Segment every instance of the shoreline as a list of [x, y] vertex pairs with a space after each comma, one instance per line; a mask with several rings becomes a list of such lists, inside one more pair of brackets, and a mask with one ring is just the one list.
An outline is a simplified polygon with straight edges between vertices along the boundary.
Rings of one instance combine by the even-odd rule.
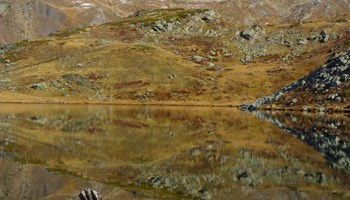
[[[260, 107], [252, 109], [251, 111], [257, 110], [258, 111], [267, 111], [272, 112], [276, 111], [283, 112], [295, 112], [308, 113], [329, 114], [346, 113], [350, 113], [350, 109], [349, 108], [341, 107], [338, 105], [331, 107], [333, 106], [327, 106], [317, 105], [319, 106], [313, 105], [306, 105], [308, 106], [298, 107], [289, 107], [283, 108], [275, 107], [277, 108], [264, 107]], [[250, 110], [248, 107], [248, 109], [241, 106], [238, 106], [239, 109], [246, 110]]]
[[4, 91], [0, 93], [0, 103], [3, 104], [54, 104], [69, 105], [67, 104], [76, 105], [120, 105], [143, 106], [181, 106], [185, 107], [189, 106], [198, 107], [237, 107], [241, 106], [240, 101], [236, 100], [229, 102], [216, 103], [208, 101], [152, 101], [142, 102], [134, 100], [92, 100], [77, 98], [70, 98], [70, 99], [59, 97], [45, 97], [13, 92]]
[[[34, 96], [27, 94], [8, 92], [0, 92], [0, 104], [40, 104], [63, 105], [104, 105], [127, 106], [154, 106], [177, 107], [205, 107], [228, 108], [235, 108], [243, 110], [250, 110], [246, 106], [251, 104], [242, 105], [238, 100], [233, 100], [232, 102], [214, 103], [209, 102], [205, 101], [151, 101], [143, 102], [132, 100], [101, 100], [75, 99], [67, 99], [59, 97], [46, 97]], [[254, 110], [265, 111], [298, 112], [315, 113], [350, 113], [350, 109], [345, 106], [349, 105], [336, 105], [332, 106], [326, 105], [306, 105], [299, 107], [269, 107], [271, 106], [255, 108]]]

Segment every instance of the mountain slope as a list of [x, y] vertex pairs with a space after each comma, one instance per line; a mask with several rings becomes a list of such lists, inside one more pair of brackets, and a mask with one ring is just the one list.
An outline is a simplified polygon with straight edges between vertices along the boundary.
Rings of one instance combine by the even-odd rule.
[[203, 1], [193, 0], [168, 0], [164, 1], [142, 0], [75, 0], [71, 1], [65, 0], [58, 1], [54, 0], [0, 0], [0, 45], [8, 43], [35, 39], [44, 37], [58, 30], [70, 30], [85, 25], [96, 25], [115, 20], [129, 15], [139, 10], [149, 10], [163, 8], [184, 8], [188, 9], [199, 8], [208, 8], [214, 10], [228, 20], [235, 23], [244, 25], [263, 24], [279, 24], [288, 22], [307, 21], [349, 14], [350, 8], [349, 1], [345, 0], [285, 0], [281, 1], [273, 0], [264, 0], [258, 1], [242, 0], [238, 1], [234, 0], [207, 0]]
[[229, 22], [213, 11], [202, 9], [167, 9], [169, 10], [143, 11], [134, 16], [97, 26], [89, 26], [70, 31], [58, 32], [43, 40], [17, 43], [0, 48], [0, 67], [1, 71], [0, 82], [2, 101], [28, 102], [49, 101], [127, 103], [225, 105], [240, 105], [242, 100], [250, 102], [273, 92], [314, 70], [323, 63], [332, 52], [339, 51], [349, 47], [348, 43], [343, 41], [346, 36], [349, 25], [347, 18], [332, 18], [331, 20], [310, 22], [302, 24], [290, 24], [246, 27]]

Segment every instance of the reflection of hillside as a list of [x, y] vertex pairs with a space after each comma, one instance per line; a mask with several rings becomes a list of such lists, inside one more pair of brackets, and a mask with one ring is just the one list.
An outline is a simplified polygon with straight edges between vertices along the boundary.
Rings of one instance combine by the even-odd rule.
[[[88, 181], [67, 175], [59, 175], [44, 168], [37, 165], [27, 164], [23, 164], [7, 160], [0, 160], [0, 199], [22, 200], [23, 199], [41, 199], [45, 198], [46, 200], [63, 199], [72, 199], [77, 196], [80, 190], [86, 187], [97, 188], [104, 193], [106, 198], [115, 199], [122, 199], [129, 200], [133, 199], [131, 194], [126, 191], [114, 188], [114, 187], [92, 181]], [[6, 155], [1, 155], [5, 158], [6, 158]]]
[[350, 146], [349, 131], [350, 119], [346, 116], [338, 116], [324, 115], [320, 116], [316, 115], [305, 115], [289, 113], [281, 113], [255, 112], [254, 115], [271, 122], [290, 134], [317, 150], [324, 156], [332, 167], [341, 169], [350, 174]]
[[[0, 146], [8, 159], [23, 162], [35, 163], [63, 174], [70, 174], [104, 183], [115, 184], [134, 189], [141, 193], [146, 193], [156, 197], [179, 198], [186, 196], [197, 198], [228, 199], [222, 195], [235, 196], [240, 191], [242, 187], [254, 187], [249, 197], [254, 198], [255, 194], [262, 192], [266, 199], [273, 198], [281, 192], [290, 191], [290, 188], [299, 188], [317, 200], [320, 194], [332, 197], [331, 188], [335, 185], [343, 192], [342, 180], [336, 179], [323, 158], [318, 152], [291, 136], [287, 135], [277, 128], [250, 115], [246, 115], [230, 108], [154, 107], [82, 106], [36, 105], [8, 105], [0, 107]], [[292, 197], [292, 193], [286, 194]]]

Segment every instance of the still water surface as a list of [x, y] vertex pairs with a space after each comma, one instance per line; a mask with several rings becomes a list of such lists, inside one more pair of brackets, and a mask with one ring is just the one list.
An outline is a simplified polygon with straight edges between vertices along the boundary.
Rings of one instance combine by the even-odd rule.
[[350, 122], [348, 115], [311, 115], [295, 113], [244, 113], [233, 108], [167, 107], [64, 105], [33, 105], [1, 104], [0, 109], [0, 199], [73, 199], [83, 188], [88, 187], [98, 190], [107, 199], [279, 199], [342, 199], [350, 198]]

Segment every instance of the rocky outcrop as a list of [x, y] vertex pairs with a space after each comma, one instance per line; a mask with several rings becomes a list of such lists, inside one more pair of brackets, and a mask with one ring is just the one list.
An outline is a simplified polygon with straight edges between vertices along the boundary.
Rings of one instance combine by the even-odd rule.
[[[252, 109], [256, 109], [265, 106], [270, 106], [271, 109], [275, 106], [269, 104], [276, 103], [282, 103], [286, 106], [293, 106], [298, 102], [302, 102], [305, 100], [302, 95], [297, 95], [300, 94], [310, 93], [314, 96], [310, 103], [317, 103], [314, 101], [318, 100], [318, 103], [324, 104], [326, 100], [335, 101], [346, 103], [350, 101], [346, 96], [342, 96], [341, 90], [349, 88], [348, 84], [350, 79], [350, 48], [348, 50], [340, 53], [336, 53], [332, 55], [330, 59], [320, 68], [306, 76], [291, 84], [283, 88], [279, 91], [272, 95], [264, 98], [258, 99], [256, 102], [249, 106]], [[288, 96], [293, 96], [292, 102], [285, 102]]]

